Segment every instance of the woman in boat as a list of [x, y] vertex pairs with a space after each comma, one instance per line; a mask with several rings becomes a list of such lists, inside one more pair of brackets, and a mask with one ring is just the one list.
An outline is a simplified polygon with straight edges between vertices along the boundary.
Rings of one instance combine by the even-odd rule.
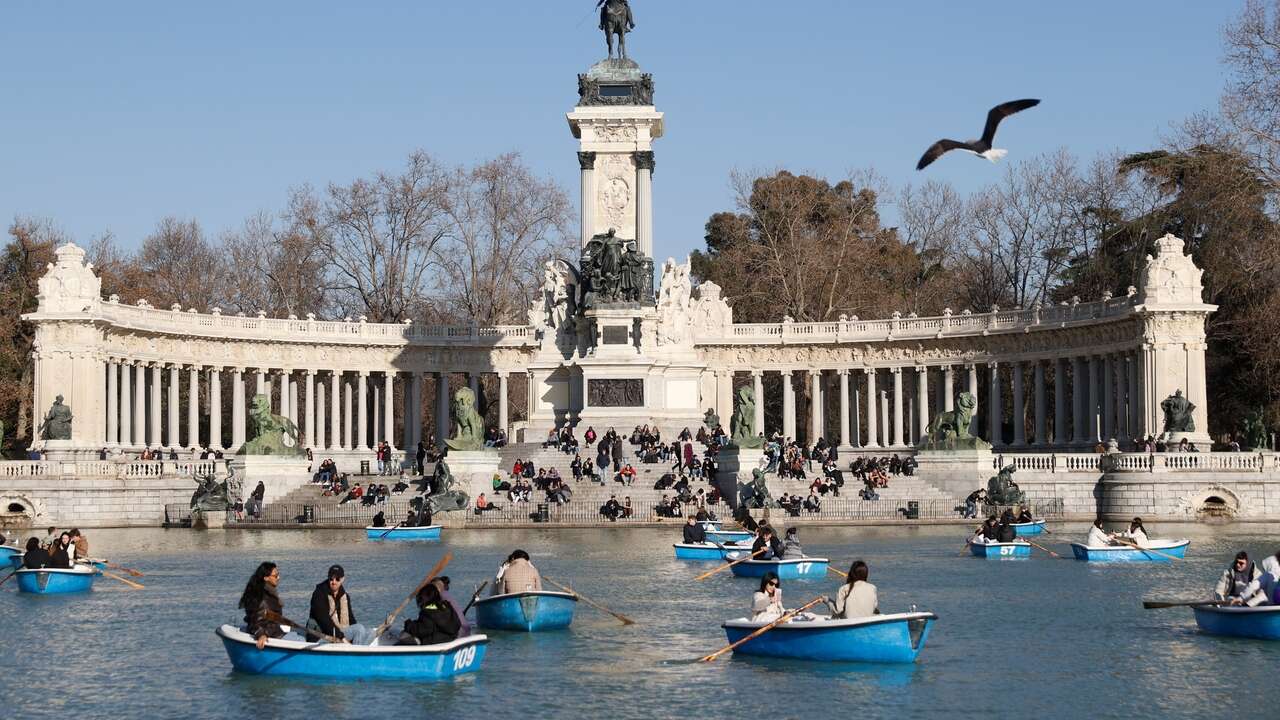
[[1146, 547], [1149, 541], [1145, 528], [1140, 517], [1135, 517], [1131, 522], [1129, 529], [1118, 534], [1118, 535], [1141, 547]]
[[984, 543], [990, 543], [999, 542], [999, 524], [995, 515], [990, 515], [981, 527], [980, 534]]
[[303, 637], [291, 631], [286, 633], [281, 625], [265, 618], [266, 611], [283, 616], [283, 607], [277, 592], [277, 587], [280, 575], [277, 565], [271, 562], [262, 562], [247, 583], [238, 604], [245, 612], [245, 631], [256, 639], [258, 650], [264, 649], [268, 638], [296, 641], [302, 641]]
[[507, 560], [498, 570], [493, 587], [493, 594], [498, 595], [534, 591], [542, 591], [542, 584], [539, 572], [531, 562], [529, 554], [521, 549], [516, 549], [509, 556]]
[[1017, 523], [1030, 523], [1035, 522], [1029, 507], [1027, 506], [1023, 506], [1016, 520]]
[[769, 571], [762, 577], [759, 590], [752, 595], [752, 621], [772, 622], [786, 613], [782, 603], [782, 595], [779, 578], [776, 573]]
[[783, 543], [783, 553], [782, 557], [789, 559], [802, 558], [806, 557], [801, 544], [798, 538], [797, 528], [793, 526], [787, 529]]
[[28, 541], [25, 547], [25, 552], [23, 560], [23, 567], [27, 569], [39, 569], [52, 566], [51, 558], [48, 552], [42, 547], [38, 538], [32, 537]]
[[385, 513], [384, 511], [378, 511], [373, 518], [371, 523], [372, 527], [382, 528], [386, 526]]
[[419, 614], [417, 619], [406, 619], [398, 645], [430, 645], [447, 643], [457, 639], [460, 629], [458, 617], [453, 608], [441, 596], [438, 586], [433, 583], [427, 583], [417, 595]]
[[1267, 601], [1266, 593], [1259, 587], [1263, 573], [1249, 558], [1247, 552], [1242, 550], [1236, 554], [1233, 564], [1224, 571], [1215, 589], [1215, 599], [1226, 601], [1233, 605], [1257, 606]]
[[49, 552], [50, 556], [50, 561], [48, 566], [52, 568], [72, 568], [74, 560], [74, 546], [71, 542], [70, 537], [68, 532], [63, 532], [53, 543]]
[[869, 568], [863, 560], [855, 560], [850, 567], [846, 582], [839, 590], [834, 601], [829, 597], [823, 597], [830, 610], [832, 619], [845, 619], [867, 617], [879, 613], [877, 587], [868, 582]]
[[1089, 547], [1105, 547], [1111, 545], [1111, 535], [1106, 532], [1102, 526], [1102, 518], [1097, 518], [1091, 527], [1085, 544]]

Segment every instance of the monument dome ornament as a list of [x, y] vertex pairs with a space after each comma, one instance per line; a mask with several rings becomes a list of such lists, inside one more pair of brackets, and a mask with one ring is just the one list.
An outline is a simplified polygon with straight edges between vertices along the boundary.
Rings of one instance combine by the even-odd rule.
[[1148, 255], [1139, 283], [1143, 303], [1149, 305], [1189, 304], [1200, 305], [1203, 301], [1202, 270], [1196, 266], [1191, 256], [1183, 253], [1184, 241], [1170, 233], [1156, 240], [1157, 251], [1155, 256]]

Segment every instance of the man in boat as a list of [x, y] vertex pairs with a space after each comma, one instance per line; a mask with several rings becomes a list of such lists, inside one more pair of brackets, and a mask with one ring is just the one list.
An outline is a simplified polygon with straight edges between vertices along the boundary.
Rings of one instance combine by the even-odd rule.
[[380, 528], [386, 526], [385, 513], [384, 511], [379, 511], [373, 518], [371, 523], [372, 527], [376, 527]]
[[531, 562], [529, 554], [521, 549], [516, 549], [509, 556], [506, 562], [499, 569], [494, 581], [492, 594], [499, 595], [542, 590], [542, 584], [539, 572]]
[[706, 535], [704, 527], [698, 522], [695, 515], [689, 515], [686, 524], [683, 528], [683, 542], [687, 544], [698, 544], [706, 542]]
[[999, 542], [998, 537], [998, 522], [996, 516], [990, 515], [978, 529], [972, 541], [971, 542], [987, 544], [985, 543]]
[[1016, 521], [1016, 516], [1012, 507], [1006, 508], [1000, 516], [1000, 524], [1010, 524]]
[[359, 624], [351, 607], [350, 597], [343, 586], [345, 573], [341, 565], [335, 564], [328, 569], [326, 580], [317, 584], [313, 592], [310, 603], [310, 617], [307, 623], [308, 629], [332, 636], [348, 644], [363, 645], [369, 644], [372, 639], [372, 632], [363, 625]]
[[828, 606], [833, 619], [847, 619], [867, 617], [880, 613], [878, 606], [878, 592], [876, 586], [868, 582], [869, 568], [863, 560], [856, 560], [851, 564], [846, 582], [839, 590], [834, 601], [825, 595], [823, 599]]
[[773, 559], [781, 559], [784, 551], [781, 543], [774, 534], [772, 527], [766, 524], [761, 524], [758, 529], [758, 535], [752, 547], [752, 554], [764, 549], [763, 553], [756, 555], [754, 559], [768, 560]]
[[1263, 604], [1269, 599], [1259, 585], [1263, 573], [1249, 558], [1247, 552], [1242, 550], [1236, 554], [1232, 566], [1225, 570], [1215, 588], [1215, 599], [1226, 601], [1233, 606], [1246, 605], [1251, 607]]
[[1011, 523], [1002, 520], [997, 524], [996, 534], [997, 542], [1006, 543], [1015, 541], [1016, 537], [1016, 530]]
[[1023, 506], [1016, 520], [1017, 523], [1031, 523], [1035, 521], [1030, 510], [1029, 506]]

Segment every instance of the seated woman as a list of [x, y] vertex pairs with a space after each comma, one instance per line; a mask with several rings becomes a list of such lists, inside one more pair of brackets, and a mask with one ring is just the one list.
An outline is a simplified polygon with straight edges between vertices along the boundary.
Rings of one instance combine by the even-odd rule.
[[1145, 528], [1140, 517], [1135, 517], [1131, 522], [1128, 530], [1117, 534], [1117, 536], [1128, 540], [1128, 541], [1141, 547], [1147, 546], [1149, 541]]
[[52, 567], [52, 561], [48, 552], [41, 546], [38, 538], [32, 537], [28, 541], [25, 547], [25, 552], [23, 560], [23, 567], [27, 569], [39, 569], [47, 567]]
[[831, 611], [831, 618], [836, 619], [851, 619], [879, 614], [877, 588], [868, 582], [869, 570], [867, 564], [859, 559], [852, 563], [845, 584], [841, 586], [834, 601], [828, 597], [823, 597]]
[[773, 572], [767, 572], [761, 579], [759, 590], [753, 594], [750, 620], [760, 622], [772, 622], [785, 614], [779, 577]]
[[403, 645], [430, 645], [447, 643], [457, 639], [462, 628], [457, 614], [449, 603], [441, 597], [439, 587], [433, 583], [428, 583], [419, 592], [416, 598], [419, 610], [418, 618], [406, 620], [398, 644]]
[[386, 526], [385, 513], [380, 511], [372, 518], [371, 526], [380, 528]]
[[275, 563], [262, 561], [246, 585], [237, 607], [244, 609], [244, 630], [256, 639], [257, 647], [261, 650], [269, 639], [279, 639], [291, 641], [303, 641], [303, 636], [291, 630], [287, 634], [283, 627], [273, 620], [267, 617], [268, 612], [277, 616], [282, 616], [284, 611], [277, 590], [280, 573]]

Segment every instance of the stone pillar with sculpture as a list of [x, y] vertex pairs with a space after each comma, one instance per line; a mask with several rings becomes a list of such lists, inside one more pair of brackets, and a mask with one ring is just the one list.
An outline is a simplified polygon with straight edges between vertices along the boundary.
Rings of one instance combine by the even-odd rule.
[[718, 464], [716, 482], [726, 502], [735, 507], [740, 505], [755, 506], [757, 500], [764, 506], [771, 502], [763, 476], [764, 456], [764, 436], [757, 424], [757, 400], [754, 387], [744, 386], [738, 389], [730, 423], [729, 444], [721, 449], [717, 455]]

